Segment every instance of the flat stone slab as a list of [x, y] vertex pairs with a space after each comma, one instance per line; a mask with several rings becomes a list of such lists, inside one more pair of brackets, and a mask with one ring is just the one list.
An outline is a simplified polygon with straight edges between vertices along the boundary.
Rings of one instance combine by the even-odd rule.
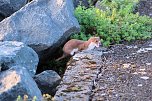
[[90, 99], [90, 95], [92, 91], [93, 87], [93, 80], [95, 80], [98, 72], [99, 67], [97, 62], [99, 62], [98, 57], [99, 59], [102, 53], [103, 52], [100, 52], [94, 53], [94, 51], [91, 51], [87, 52], [82, 52], [75, 55], [68, 64], [69, 64], [63, 78], [63, 80], [58, 88], [58, 90], [54, 98], [55, 101], [64, 101], [62, 100], [71, 101], [88, 101]]
[[71, 60], [68, 65], [69, 65], [66, 71], [62, 81], [54, 98], [55, 100], [56, 101], [65, 101], [63, 100], [70, 101], [124, 101], [151, 101], [152, 99], [152, 44], [152, 40], [147, 40], [149, 41], [137, 42], [133, 43], [135, 44], [127, 45], [117, 45], [112, 47], [102, 54], [101, 49], [96, 49], [91, 51], [78, 53]]

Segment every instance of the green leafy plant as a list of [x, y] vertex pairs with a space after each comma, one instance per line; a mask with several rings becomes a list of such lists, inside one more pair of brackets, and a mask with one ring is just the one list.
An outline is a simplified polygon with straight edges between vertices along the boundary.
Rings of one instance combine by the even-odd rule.
[[[47, 63], [49, 64], [45, 64], [49, 67], [52, 67], [51, 69], [55, 71], [62, 77], [65, 71], [66, 64], [68, 61], [68, 59], [66, 58], [61, 61], [58, 61], [52, 60]], [[49, 69], [51, 68], [48, 68], [48, 70]], [[46, 68], [48, 67], [44, 67]]]
[[17, 101], [30, 101], [28, 100], [33, 101], [37, 101], [37, 97], [35, 96], [34, 95], [33, 99], [28, 99], [28, 97], [29, 96], [25, 95], [22, 97], [19, 95], [16, 100]]
[[138, 2], [138, 0], [102, 0], [101, 2], [101, 6], [106, 9], [101, 10], [97, 8], [93, 7], [87, 8], [81, 6], [77, 7], [75, 11], [75, 15], [78, 20], [80, 24], [81, 32], [77, 34], [75, 34], [71, 37], [74, 38], [83, 40], [87, 40], [90, 36], [100, 36], [101, 38], [101, 40], [104, 46], [108, 46], [111, 44], [119, 43], [123, 41], [130, 41], [134, 40], [143, 39], [152, 38], [152, 20], [150, 17], [146, 16], [139, 16], [138, 12], [137, 14], [132, 13], [135, 7], [135, 6]]
[[19, 95], [16, 100], [17, 101], [22, 101], [23, 100], [21, 96]]

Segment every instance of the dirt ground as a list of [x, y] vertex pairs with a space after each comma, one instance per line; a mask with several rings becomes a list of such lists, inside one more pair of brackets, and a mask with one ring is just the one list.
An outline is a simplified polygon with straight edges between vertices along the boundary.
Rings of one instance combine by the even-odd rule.
[[142, 41], [138, 41], [131, 45], [127, 46], [123, 45], [119, 45], [115, 46], [110, 49], [111, 53], [110, 53], [103, 55], [103, 60], [102, 58], [103, 63], [101, 63], [100, 73], [98, 75], [95, 81], [96, 81], [95, 89], [93, 90], [92, 97], [92, 101], [152, 101], [152, 52], [152, 41], [148, 41], [146, 42]]
[[151, 17], [152, 17], [152, 0], [140, 0], [140, 3], [139, 3], [137, 8], [136, 8], [135, 12], [139, 12], [140, 15], [147, 15]]

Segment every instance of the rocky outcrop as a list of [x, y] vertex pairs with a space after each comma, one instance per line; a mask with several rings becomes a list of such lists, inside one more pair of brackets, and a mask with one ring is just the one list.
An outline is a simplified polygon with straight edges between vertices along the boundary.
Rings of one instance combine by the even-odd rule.
[[[100, 0], [98, 0], [95, 5], [95, 8], [97, 8], [103, 11], [109, 11], [110, 9], [110, 7], [104, 4], [104, 1]], [[110, 2], [110, 1], [109, 0], [109, 2]]]
[[[0, 3], [0, 18], [8, 17], [9, 16], [18, 10], [26, 4], [28, 0], [1, 0]], [[0, 21], [2, 20], [1, 18]]]
[[44, 57], [48, 58], [50, 54], [54, 52], [57, 47], [64, 43], [71, 34], [79, 31], [79, 25], [75, 17], [74, 18], [73, 9], [74, 11], [72, 0], [33, 0], [11, 16], [4, 20], [0, 22], [0, 41], [19, 41], [25, 43], [25, 44], [30, 46], [39, 54], [40, 58]]
[[75, 8], [79, 6], [79, 5], [87, 7], [89, 7], [89, 3], [88, 0], [73, 0], [74, 6]]
[[35, 76], [34, 75], [36, 72], [37, 66], [39, 61], [38, 56], [34, 50], [20, 42], [11, 41], [8, 41], [4, 42], [0, 42], [0, 64], [2, 72], [4, 70], [6, 70], [12, 67], [13, 66], [18, 66], [18, 65], [22, 67], [22, 66], [26, 68], [30, 74], [31, 76]]
[[35, 80], [38, 85], [38, 87], [39, 87], [43, 94], [49, 94], [54, 95], [56, 91], [56, 88], [59, 84], [61, 80], [61, 78], [55, 71], [49, 70], [47, 70], [39, 74], [37, 74], [34, 78]]
[[103, 11], [105, 11], [109, 9], [108, 7], [104, 6], [103, 7], [102, 1], [98, 0], [95, 5], [95, 7]]
[[92, 92], [93, 86], [93, 80], [95, 80], [99, 69], [100, 65], [97, 63], [101, 61], [99, 60], [102, 55], [102, 51], [97, 51], [93, 50], [91, 51], [86, 51], [76, 54], [73, 58], [68, 64], [70, 66], [68, 66], [66, 71], [62, 79], [61, 83], [58, 87], [58, 91], [57, 91], [55, 96], [54, 99], [56, 101], [68, 100], [69, 101], [89, 101], [91, 92]]
[[102, 54], [100, 49], [86, 52], [82, 52], [75, 55], [71, 61], [69, 63], [66, 71], [60, 85], [59, 84], [58, 90], [55, 96], [55, 101], [67, 100], [70, 101], [108, 101], [128, 101], [141, 100], [148, 101], [152, 100], [151, 94], [152, 95], [151, 89], [152, 91], [152, 76], [151, 72], [152, 68], [152, 40], [147, 40], [149, 41], [139, 41], [134, 43], [136, 44], [126, 45], [119, 45], [113, 46]]
[[146, 15], [152, 17], [152, 0], [138, 0], [140, 1], [135, 11], [135, 12], [139, 12], [140, 15]]
[[33, 79], [29, 74], [27, 70], [25, 70], [27, 69], [21, 66], [16, 66], [6, 71], [1, 72], [0, 75], [0, 101], [16, 101], [16, 99], [17, 99], [19, 95], [23, 98], [24, 95], [27, 95], [29, 100], [30, 101], [32, 101], [33, 97], [36, 96], [36, 101], [42, 101], [42, 95], [36, 84]]
[[79, 6], [79, 5], [87, 7], [87, 8], [91, 6], [94, 6], [98, 0], [73, 0], [74, 6], [75, 8]]

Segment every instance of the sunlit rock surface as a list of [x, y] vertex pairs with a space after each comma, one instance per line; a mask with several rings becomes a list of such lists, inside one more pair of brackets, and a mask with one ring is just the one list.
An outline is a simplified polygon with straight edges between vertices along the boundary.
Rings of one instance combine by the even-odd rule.
[[0, 42], [0, 65], [1, 71], [6, 70], [12, 67], [13, 66], [19, 66], [17, 65], [25, 67], [29, 72], [31, 76], [35, 76], [34, 75], [36, 72], [37, 66], [39, 61], [38, 56], [35, 51], [31, 48], [27, 46], [21, 42], [11, 41], [7, 41], [3, 42]]
[[14, 13], [14, 14], [0, 22], [0, 41], [19, 41], [25, 43], [25, 44], [30, 46], [39, 54], [40, 58], [44, 58], [48, 59], [49, 55], [53, 53], [57, 47], [64, 43], [71, 34], [79, 31], [79, 25], [77, 20], [74, 15], [74, 9], [73, 5], [72, 0], [33, 0], [18, 11]]
[[21, 66], [15, 66], [8, 70], [0, 72], [0, 101], [16, 101], [16, 99], [17, 99], [19, 95], [23, 98], [25, 94], [26, 96], [27, 94], [29, 101], [33, 101], [32, 100], [35, 95], [37, 99], [36, 101], [42, 101], [42, 95], [34, 80], [33, 79], [29, 74], [26, 68], [25, 68]]
[[62, 81], [54, 98], [55, 100], [56, 101], [61, 101], [65, 100], [72, 101], [139, 101], [151, 101], [152, 99], [152, 44], [152, 40], [147, 40], [149, 41], [138, 41], [133, 44], [125, 45], [119, 45], [113, 46], [102, 54], [101, 49], [89, 51], [90, 52], [84, 52], [76, 54], [71, 61], [70, 61]]

